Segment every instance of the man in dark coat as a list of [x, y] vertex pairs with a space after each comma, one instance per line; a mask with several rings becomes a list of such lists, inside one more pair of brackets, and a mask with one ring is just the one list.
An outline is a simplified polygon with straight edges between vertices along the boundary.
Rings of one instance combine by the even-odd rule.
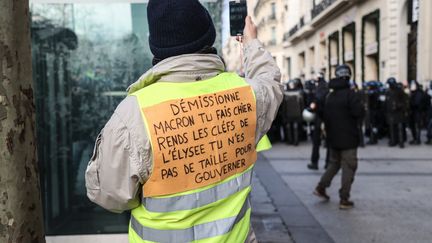
[[339, 209], [348, 209], [353, 207], [354, 203], [349, 200], [351, 187], [354, 180], [354, 176], [357, 169], [357, 151], [360, 141], [358, 125], [358, 121], [364, 114], [364, 109], [362, 105], [360, 94], [350, 88], [351, 69], [346, 65], [341, 65], [336, 68], [336, 78], [331, 80], [329, 84], [330, 92], [327, 96], [324, 108], [324, 120], [326, 129], [329, 152], [329, 166], [317, 186], [314, 194], [327, 200], [330, 198], [326, 193], [326, 188], [330, 186], [332, 180], [342, 167], [342, 179], [341, 188], [339, 191], [340, 200]]
[[[313, 129], [312, 134], [312, 141], [313, 143], [311, 159], [311, 163], [306, 166], [312, 170], [318, 170], [318, 163], [320, 156], [319, 151], [321, 143], [322, 132], [321, 129], [323, 121], [324, 115], [324, 106], [326, 97], [329, 91], [328, 85], [324, 78], [322, 73], [319, 73], [316, 83], [315, 99], [312, 102], [310, 106], [311, 110], [316, 113], [316, 117], [312, 124]], [[327, 168], [328, 162], [328, 151], [327, 153], [325, 163], [325, 168]]]

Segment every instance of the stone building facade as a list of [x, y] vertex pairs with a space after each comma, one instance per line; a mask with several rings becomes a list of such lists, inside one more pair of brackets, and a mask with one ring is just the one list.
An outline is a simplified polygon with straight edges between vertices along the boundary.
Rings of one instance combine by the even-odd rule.
[[299, 77], [305, 80], [314, 78], [318, 72], [323, 72], [327, 78], [333, 78], [335, 67], [339, 64], [346, 63], [352, 67], [354, 75], [353, 79], [359, 84], [365, 81], [376, 80], [384, 81], [390, 77], [394, 77], [401, 81], [416, 79], [424, 83], [432, 79], [432, 1], [426, 0], [307, 0], [303, 1], [293, 0], [263, 0], [259, 1], [248, 1], [250, 12], [258, 26], [259, 37], [271, 52], [281, 69], [284, 81]]

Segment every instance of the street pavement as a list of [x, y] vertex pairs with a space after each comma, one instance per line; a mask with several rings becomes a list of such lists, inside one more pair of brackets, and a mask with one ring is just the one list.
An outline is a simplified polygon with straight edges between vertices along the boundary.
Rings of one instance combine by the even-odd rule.
[[[273, 145], [273, 149], [262, 153], [256, 165], [252, 195], [253, 216], [252, 221], [259, 242], [319, 242], [356, 243], [377, 242], [381, 243], [432, 242], [432, 146], [408, 146], [404, 149], [394, 148], [388, 148], [383, 141], [381, 144], [359, 149], [359, 165], [352, 191], [352, 199], [355, 203], [355, 208], [347, 211], [338, 210], [338, 192], [340, 184], [340, 174], [336, 176], [331, 187], [328, 191], [331, 197], [330, 202], [323, 202], [312, 193], [323, 172], [323, 158], [321, 158], [319, 171], [310, 171], [306, 167], [310, 157], [311, 143], [304, 143], [297, 147], [285, 145], [281, 143]], [[326, 154], [322, 148], [321, 155]]]

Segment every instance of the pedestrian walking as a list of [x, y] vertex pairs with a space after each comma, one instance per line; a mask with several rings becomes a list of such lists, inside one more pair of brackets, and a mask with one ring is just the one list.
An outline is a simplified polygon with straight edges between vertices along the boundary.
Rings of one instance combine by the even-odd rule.
[[326, 188], [330, 187], [333, 178], [342, 167], [342, 179], [341, 188], [339, 191], [340, 200], [339, 209], [346, 209], [352, 208], [354, 204], [350, 199], [350, 194], [351, 188], [357, 168], [357, 149], [359, 145], [359, 138], [358, 121], [364, 114], [364, 110], [359, 93], [354, 90], [350, 89], [350, 85], [351, 69], [346, 65], [341, 65], [336, 68], [336, 78], [331, 80], [329, 84], [330, 91], [325, 102], [324, 111], [324, 120], [326, 129], [329, 152], [329, 166], [315, 189], [314, 194], [326, 200], [330, 199], [326, 192]]
[[[311, 162], [306, 166], [312, 170], [318, 170], [318, 163], [320, 156], [319, 151], [321, 144], [323, 132], [322, 131], [324, 115], [324, 106], [326, 97], [329, 91], [328, 84], [324, 78], [323, 73], [319, 73], [317, 79], [316, 84], [315, 99], [311, 102], [310, 108], [316, 115], [314, 120], [312, 123], [312, 147]], [[325, 164], [324, 168], [327, 168], [328, 162], [328, 150], [326, 150]]]
[[129, 230], [129, 242], [253, 242], [255, 238], [250, 223], [251, 208], [249, 200], [252, 172], [256, 157], [256, 145], [270, 127], [282, 99], [282, 89], [280, 85], [280, 72], [272, 57], [257, 39], [256, 27], [250, 17], [246, 18], [243, 40], [245, 78], [226, 72], [223, 60], [212, 47], [217, 35], [210, 15], [198, 0], [150, 0], [148, 4], [149, 42], [155, 65], [128, 88], [129, 96], [122, 101], [96, 140], [96, 146], [86, 172], [87, 194], [90, 200], [111, 211], [118, 213], [132, 209]]

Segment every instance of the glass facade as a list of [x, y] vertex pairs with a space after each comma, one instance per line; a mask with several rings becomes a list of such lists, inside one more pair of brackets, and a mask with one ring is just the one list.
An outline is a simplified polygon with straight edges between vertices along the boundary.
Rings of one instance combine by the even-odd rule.
[[[113, 214], [90, 202], [86, 196], [84, 173], [93, 151], [95, 138], [118, 104], [126, 95], [125, 89], [151, 66], [151, 55], [148, 45], [148, 33], [146, 3], [131, 3], [131, 1], [111, 1], [107, 3], [63, 1], [58, 3], [44, 3], [35, 1], [31, 2], [32, 29], [32, 47], [35, 97], [37, 112], [38, 155], [40, 164], [42, 197], [44, 205], [45, 226], [47, 235], [62, 235], [108, 233], [127, 233], [129, 214]], [[222, 1], [212, 1], [205, 4], [212, 14], [219, 36], [215, 45], [220, 51]]]

